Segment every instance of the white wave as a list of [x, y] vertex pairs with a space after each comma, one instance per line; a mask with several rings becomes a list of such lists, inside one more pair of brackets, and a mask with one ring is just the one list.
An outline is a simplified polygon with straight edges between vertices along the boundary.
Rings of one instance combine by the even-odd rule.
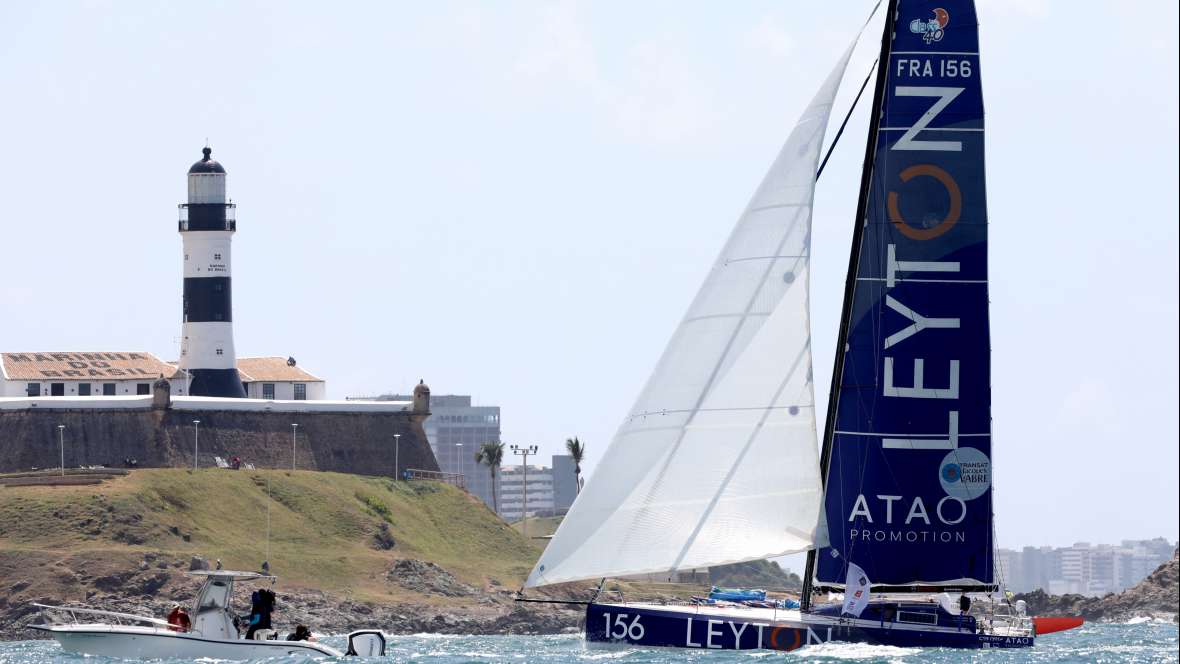
[[1129, 625], [1135, 625], [1148, 623], [1163, 624], [1174, 624], [1174, 618], [1165, 615], [1156, 614], [1152, 615], [1145, 615], [1133, 617], [1126, 621], [1118, 624]]
[[808, 646], [793, 653], [801, 658], [814, 657], [820, 657], [847, 660], [855, 660], [885, 658], [898, 659], [921, 653], [921, 648], [902, 648], [893, 646], [875, 645], [860, 643], [845, 643], [830, 642]]
[[620, 649], [607, 651], [599, 650], [585, 651], [577, 656], [579, 660], [589, 661], [610, 660], [625, 658], [638, 651], [633, 648]]
[[578, 659], [588, 661], [622, 659], [638, 651], [634, 646], [624, 643], [598, 642], [591, 641], [583, 641]]

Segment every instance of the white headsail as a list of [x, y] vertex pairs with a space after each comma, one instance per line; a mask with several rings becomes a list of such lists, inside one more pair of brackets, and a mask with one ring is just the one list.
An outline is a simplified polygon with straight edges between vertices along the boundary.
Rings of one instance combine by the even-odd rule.
[[764, 558], [814, 548], [821, 505], [808, 304], [811, 220], [816, 171], [833, 101], [854, 46], [850, 45], [798, 122], [739, 221], [626, 421], [622, 424], [592, 478], [574, 504], [527, 580], [529, 587], [583, 579], [693, 568]]

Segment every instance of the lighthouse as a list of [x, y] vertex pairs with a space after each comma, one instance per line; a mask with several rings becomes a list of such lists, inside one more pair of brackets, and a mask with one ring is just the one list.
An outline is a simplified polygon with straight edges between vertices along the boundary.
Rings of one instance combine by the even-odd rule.
[[211, 149], [205, 146], [202, 159], [189, 168], [187, 178], [188, 192], [187, 203], [180, 204], [179, 229], [183, 242], [184, 263], [182, 337], [179, 364], [183, 378], [189, 383], [189, 395], [244, 398], [246, 394], [237, 370], [232, 327], [231, 271], [231, 240], [236, 229], [235, 206], [226, 198], [226, 172], [223, 166], [211, 157]]

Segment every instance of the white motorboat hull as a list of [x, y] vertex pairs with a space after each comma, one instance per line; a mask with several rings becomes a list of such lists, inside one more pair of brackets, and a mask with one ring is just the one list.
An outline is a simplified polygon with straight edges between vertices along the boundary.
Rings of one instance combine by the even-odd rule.
[[[191, 571], [190, 576], [206, 578], [192, 607], [191, 630], [182, 632], [174, 629], [172, 624], [185, 622], [177, 604], [169, 621], [150, 616], [116, 612], [85, 607], [56, 606], [36, 603], [32, 605], [43, 610], [50, 622], [28, 627], [47, 633], [58, 641], [65, 652], [131, 659], [197, 659], [252, 660], [288, 655], [315, 658], [333, 658], [351, 655], [374, 657], [384, 655], [386, 642], [384, 634], [378, 629], [363, 629], [348, 633], [348, 653], [315, 642], [278, 640], [246, 640], [238, 637], [238, 622], [230, 603], [235, 581], [248, 580], [269, 580], [273, 583], [276, 578], [264, 574], [217, 569]], [[96, 618], [108, 618], [115, 622], [83, 622], [79, 616], [92, 621]]]
[[105, 624], [74, 624], [34, 627], [52, 635], [66, 652], [114, 657], [128, 659], [190, 659], [205, 658], [235, 660], [259, 659], [287, 655], [293, 655], [316, 658], [341, 657], [344, 653], [314, 642], [277, 640], [269, 641], [211, 639], [189, 633], [182, 633], [152, 627], [116, 626]]

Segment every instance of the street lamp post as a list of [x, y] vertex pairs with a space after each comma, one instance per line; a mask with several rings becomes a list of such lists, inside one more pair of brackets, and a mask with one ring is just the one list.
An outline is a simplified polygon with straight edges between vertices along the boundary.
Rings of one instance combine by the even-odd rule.
[[456, 475], [461, 475], [462, 455], [462, 451], [463, 443], [455, 443], [456, 451], [456, 461], [454, 473]]
[[527, 461], [529, 456], [536, 453], [538, 449], [537, 445], [523, 446], [511, 445], [510, 449], [515, 454], [522, 457], [522, 507], [521, 516], [522, 534], [527, 538]]
[[291, 423], [292, 431], [292, 471], [296, 471], [296, 453], [297, 427], [300, 425], [297, 423]]
[[394, 476], [394, 482], [398, 481], [399, 477], [399, 463], [400, 441], [400, 435], [402, 434], [394, 433], [395, 443], [395, 453]]
[[57, 427], [59, 431], [59, 439], [61, 454], [61, 476], [64, 477], [64, 433], [65, 425], [60, 423]]
[[192, 422], [194, 426], [194, 471], [198, 469], [199, 449], [199, 425], [201, 421], [195, 418]]

